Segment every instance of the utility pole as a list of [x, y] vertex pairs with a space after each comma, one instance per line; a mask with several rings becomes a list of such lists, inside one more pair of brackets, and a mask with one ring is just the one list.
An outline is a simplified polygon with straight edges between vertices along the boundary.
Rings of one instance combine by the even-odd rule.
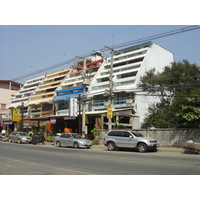
[[78, 132], [80, 136], [81, 134], [81, 128], [82, 130], [81, 125], [81, 96], [80, 93], [78, 98], [79, 110], [78, 108], [79, 112], [78, 119], [79, 124], [78, 128], [79, 126]]
[[113, 60], [114, 54], [115, 52], [122, 53], [118, 51], [113, 49], [113, 48], [106, 46], [105, 47], [111, 50], [110, 68], [109, 86], [109, 98], [107, 114], [108, 120], [108, 129], [109, 131], [112, 130], [112, 114], [110, 115], [108, 115], [108, 111], [111, 112], [112, 112], [113, 95]]
[[[81, 59], [83, 59], [83, 87], [82, 108], [82, 135], [87, 134], [87, 126], [85, 125], [86, 111], [86, 103], [88, 100], [86, 94], [86, 86], [90, 84], [90, 80], [87, 79], [86, 69], [87, 71], [86, 60], [88, 58], [84, 57], [74, 56]], [[102, 54], [100, 54], [102, 53], [98, 51], [96, 52], [90, 55], [92, 55], [92, 56], [96, 55], [101, 57], [104, 58]], [[79, 99], [80, 101], [80, 96]], [[80, 115], [80, 110], [79, 113]]]
[[83, 90], [82, 105], [82, 135], [85, 135], [86, 133], [85, 119], [86, 107], [86, 102], [84, 101], [86, 96], [86, 84], [87, 86], [86, 81], [86, 59], [87, 59], [86, 57], [82, 57], [76, 56], [78, 58], [83, 59]]
[[24, 121], [24, 102], [22, 102], [21, 115], [21, 120], [20, 127], [20, 131], [23, 131]]

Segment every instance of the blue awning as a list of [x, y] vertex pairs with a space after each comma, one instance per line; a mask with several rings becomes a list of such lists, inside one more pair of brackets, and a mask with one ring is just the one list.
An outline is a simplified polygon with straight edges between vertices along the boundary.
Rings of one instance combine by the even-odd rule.
[[56, 91], [57, 94], [67, 92], [72, 92], [76, 90], [83, 90], [83, 86], [78, 86], [80, 87], [75, 87], [62, 90], [60, 90]]
[[54, 102], [63, 100], [64, 101], [69, 101], [69, 98], [76, 98], [80, 95], [78, 94], [82, 94], [82, 92], [80, 93], [74, 93], [63, 95], [57, 96], [52, 100], [53, 104]]

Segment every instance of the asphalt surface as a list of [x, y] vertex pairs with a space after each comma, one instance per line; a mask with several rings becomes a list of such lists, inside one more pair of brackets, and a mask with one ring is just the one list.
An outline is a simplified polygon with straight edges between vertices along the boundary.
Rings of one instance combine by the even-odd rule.
[[0, 142], [0, 174], [3, 175], [187, 175], [200, 175], [200, 154], [183, 154], [184, 150], [180, 148], [159, 148], [157, 152], [140, 153], [134, 150], [123, 149], [118, 151], [108, 151], [104, 145], [95, 145], [90, 149], [78, 149], [62, 147], [55, 147], [50, 143], [33, 145], [31, 144], [4, 143]]

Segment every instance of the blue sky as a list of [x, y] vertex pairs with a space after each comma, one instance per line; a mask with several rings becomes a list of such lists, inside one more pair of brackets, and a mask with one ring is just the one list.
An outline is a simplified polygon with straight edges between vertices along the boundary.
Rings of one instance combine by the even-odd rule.
[[[110, 46], [127, 42], [165, 32], [174, 30], [185, 27], [184, 25], [176, 26], [178, 25], [60, 25], [14, 25], [0, 25], [0, 67], [1, 71], [0, 75], [0, 79], [9, 80], [47, 67], [88, 53], [103, 48], [105, 45]], [[153, 40], [152, 41], [174, 53], [174, 60], [177, 61], [187, 59], [192, 63], [197, 63], [200, 67], [200, 29], [183, 33]], [[17, 82], [23, 83], [27, 80], [41, 75], [45, 73], [41, 73], [25, 79], [17, 80]], [[61, 69], [61, 67], [50, 70], [52, 71], [56, 71]], [[109, 56], [109, 51], [104, 53], [105, 56]], [[66, 65], [63, 67], [67, 68], [71, 65]]]

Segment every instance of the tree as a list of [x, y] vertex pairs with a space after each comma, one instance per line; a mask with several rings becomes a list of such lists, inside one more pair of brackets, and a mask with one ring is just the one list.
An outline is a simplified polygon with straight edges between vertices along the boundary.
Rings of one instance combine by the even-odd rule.
[[190, 64], [186, 59], [181, 62], [173, 62], [170, 66], [166, 66], [163, 71], [164, 72], [159, 73], [154, 69], [147, 71], [144, 76], [142, 76], [138, 85], [142, 90], [147, 92], [151, 95], [156, 95], [160, 97], [160, 102], [150, 106], [148, 110], [148, 114], [144, 120], [143, 127], [153, 126], [156, 127], [199, 127], [199, 122], [200, 116], [199, 112], [200, 100], [200, 68], [195, 64]]

